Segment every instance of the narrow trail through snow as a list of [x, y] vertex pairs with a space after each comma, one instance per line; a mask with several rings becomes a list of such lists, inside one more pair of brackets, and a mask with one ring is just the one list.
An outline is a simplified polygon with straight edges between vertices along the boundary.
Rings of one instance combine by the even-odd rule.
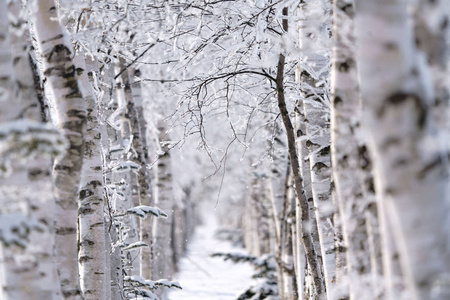
[[197, 228], [187, 248], [186, 254], [180, 261], [180, 271], [173, 280], [178, 281], [184, 289], [169, 291], [166, 299], [171, 300], [236, 300], [239, 295], [253, 284], [251, 277], [255, 271], [249, 264], [235, 264], [217, 257], [213, 258], [209, 254], [216, 252], [240, 252], [245, 253], [244, 249], [232, 246], [230, 242], [218, 240], [214, 238], [214, 234], [217, 228], [217, 223], [214, 215], [210, 214], [205, 216], [204, 224]]

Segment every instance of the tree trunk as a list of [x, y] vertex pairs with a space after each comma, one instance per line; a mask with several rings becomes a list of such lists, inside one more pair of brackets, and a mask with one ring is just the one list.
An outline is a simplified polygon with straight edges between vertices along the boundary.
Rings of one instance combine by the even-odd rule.
[[[370, 252], [368, 246], [368, 234], [366, 224], [366, 212], [371, 204], [376, 208], [376, 203], [370, 203], [371, 198], [364, 197], [363, 189], [364, 183], [360, 177], [359, 144], [357, 136], [360, 119], [359, 88], [355, 51], [354, 34], [354, 7], [352, 1], [340, 0], [335, 0], [333, 12], [334, 30], [334, 39], [331, 87], [332, 98], [331, 121], [331, 147], [333, 174], [340, 217], [338, 221], [342, 223], [343, 236], [345, 244], [348, 276], [347, 280], [350, 292], [350, 299], [361, 299], [373, 296], [374, 286], [370, 286], [371, 276]], [[345, 290], [342, 291], [341, 297], [345, 297]], [[345, 27], [345, 31], [339, 29]]]
[[115, 216], [115, 214], [120, 208], [121, 203], [117, 191], [120, 187], [118, 186], [119, 178], [116, 183], [117, 174], [112, 169], [110, 163], [120, 160], [121, 152], [116, 150], [120, 147], [120, 135], [118, 131], [121, 128], [115, 125], [119, 122], [115, 118], [119, 114], [117, 113], [118, 107], [114, 79], [114, 67], [106, 70], [101, 82], [95, 88], [102, 89], [104, 102], [103, 104], [106, 108], [105, 114], [107, 118], [107, 122], [106, 128], [102, 128], [102, 152], [104, 159], [104, 163], [103, 167], [106, 171], [104, 177], [104, 181], [107, 188], [106, 194], [107, 214], [105, 223], [106, 227], [105, 243], [109, 253], [106, 260], [109, 260], [110, 266], [109, 280], [110, 284], [110, 298], [113, 300], [122, 300], [123, 282], [123, 276], [124, 272], [121, 258], [123, 254], [121, 248], [117, 246], [120, 239], [120, 233], [117, 225], [119, 222]]
[[85, 98], [87, 109], [87, 128], [85, 142], [84, 163], [80, 185], [79, 202], [79, 248], [78, 255], [80, 274], [80, 283], [81, 289], [84, 299], [106, 299], [107, 289], [109, 289], [109, 282], [106, 281], [106, 275], [109, 271], [109, 266], [106, 265], [106, 257], [104, 212], [104, 206], [103, 193], [104, 189], [103, 180], [103, 166], [101, 148], [101, 133], [97, 105], [94, 92], [88, 78], [86, 67], [84, 53], [82, 52], [75, 58], [79, 60], [79, 66], [86, 71], [81, 76], [81, 83], [85, 93]]
[[[146, 134], [147, 128], [144, 117], [141, 94], [141, 88], [140, 83], [133, 83], [132, 74], [137, 73], [133, 68], [123, 73], [129, 78], [125, 84], [125, 89], [129, 89], [132, 94], [132, 101], [127, 101], [127, 109], [131, 124], [133, 137], [133, 149], [135, 153], [134, 162], [141, 167], [136, 173], [137, 179], [137, 184], [139, 201], [139, 205], [152, 206], [153, 202], [150, 185], [150, 174], [148, 168], [149, 160]], [[151, 263], [152, 257], [151, 248], [152, 241], [151, 222], [151, 218], [145, 219], [141, 218], [139, 227], [140, 241], [147, 243], [150, 247], [143, 247], [140, 251], [140, 272], [141, 276], [147, 279], [151, 279]]]
[[[136, 113], [134, 109], [133, 98], [128, 70], [122, 71], [126, 64], [124, 59], [120, 57], [116, 73], [121, 72], [120, 76], [117, 80], [117, 91], [119, 107], [123, 108], [121, 115], [121, 129], [122, 147], [125, 149], [130, 146], [129, 152], [124, 154], [122, 161], [130, 160], [136, 163], [137, 170], [131, 169], [125, 172], [120, 172], [126, 183], [123, 187], [125, 196], [123, 206], [124, 210], [141, 205], [139, 195], [140, 191], [139, 182], [139, 173], [143, 166], [136, 161], [139, 154], [134, 146], [140, 143], [139, 139], [139, 129], [138, 124], [133, 124], [136, 119]], [[127, 239], [127, 243], [134, 243], [140, 241], [140, 229], [139, 224], [140, 220], [134, 216], [124, 216], [123, 220], [128, 228]], [[140, 274], [140, 253], [138, 254], [135, 249], [131, 251], [126, 251], [130, 268], [131, 268], [129, 275], [136, 275]], [[138, 136], [134, 136], [136, 132]]]
[[[298, 152], [300, 156], [299, 162], [301, 174], [303, 181], [304, 194], [307, 201], [310, 217], [310, 222], [309, 226], [316, 255], [319, 262], [322, 266], [322, 251], [319, 236], [318, 225], [315, 212], [312, 190], [309, 150], [307, 146], [308, 142], [308, 136], [306, 132], [306, 124], [307, 120], [304, 111], [304, 105], [303, 100], [299, 100], [296, 104], [295, 108], [297, 121], [296, 132]], [[297, 203], [298, 210], [297, 214], [297, 223], [301, 222], [300, 218], [301, 214], [301, 206]], [[324, 276], [322, 270], [321, 272], [322, 276]]]
[[[318, 261], [314, 248], [313, 241], [311, 235], [307, 230], [309, 227], [310, 220], [308, 204], [303, 191], [302, 179], [300, 175], [300, 168], [297, 153], [294, 129], [286, 106], [283, 81], [284, 77], [284, 70], [285, 58], [284, 54], [280, 54], [277, 67], [277, 73], [276, 82], [278, 105], [286, 131], [288, 145], [288, 149], [291, 166], [293, 172], [296, 195], [300, 203], [301, 209], [301, 223], [300, 230], [304, 249], [306, 254], [307, 260], [311, 270], [314, 282], [315, 293], [318, 299], [326, 299], [326, 292], [321, 273], [321, 265]], [[283, 27], [284, 31], [287, 31], [287, 20], [283, 19]], [[283, 15], [287, 16], [288, 13], [286, 7], [283, 11]]]
[[84, 150], [84, 140], [86, 129], [86, 108], [77, 77], [78, 71], [71, 61], [72, 50], [68, 39], [59, 23], [56, 6], [54, 0], [35, 0], [30, 3], [34, 28], [39, 49], [42, 58], [44, 70], [48, 85], [54, 98], [57, 116], [56, 121], [58, 127], [64, 131], [65, 136], [69, 142], [69, 148], [65, 155], [55, 160], [53, 172], [56, 200], [55, 226], [56, 230], [56, 251], [60, 280], [64, 297], [68, 299], [81, 299], [79, 283], [77, 252], [77, 212], [78, 206], [77, 201]]
[[[15, 232], [4, 232], [11, 230], [6, 226], [2, 226], [0, 235], [4, 238], [0, 242], [0, 299], [8, 300], [19, 299], [62, 299], [54, 253], [54, 236], [53, 217], [55, 201], [52, 189], [51, 170], [51, 161], [49, 153], [33, 153], [33, 144], [18, 144], [19, 149], [14, 149], [16, 141], [33, 141], [39, 148], [39, 136], [45, 137], [51, 134], [52, 128], [41, 123], [40, 108], [34, 88], [33, 75], [27, 51], [30, 45], [24, 20], [21, 16], [21, 9], [19, 1], [13, 1], [7, 6], [3, 0], [0, 4], [0, 31], [2, 35], [0, 43], [0, 90], [1, 106], [0, 113], [3, 151], [9, 146], [14, 153], [2, 152], [1, 159], [2, 168], [5, 162], [10, 164], [9, 174], [3, 174], [0, 184], [0, 224], [12, 226], [14, 222], [19, 222], [28, 233], [26, 239]], [[14, 29], [8, 35], [8, 10], [12, 17]], [[24, 151], [31, 153], [31, 157], [13, 156]], [[15, 128], [20, 132], [8, 132], [4, 136], [4, 129]], [[16, 236], [12, 241], [4, 237], [8, 235]], [[9, 141], [5, 139], [17, 135], [14, 140]]]
[[414, 43], [414, 38], [404, 1], [396, 0], [383, 1], [357, 0], [357, 40], [360, 46], [358, 63], [360, 67], [361, 89], [364, 107], [364, 126], [369, 136], [369, 149], [373, 157], [376, 188], [379, 199], [383, 206], [383, 216], [390, 225], [398, 251], [401, 269], [407, 287], [409, 299], [432, 299], [432, 288], [450, 272], [450, 259], [447, 247], [448, 237], [444, 224], [448, 214], [448, 198], [446, 194], [448, 183], [446, 178], [447, 168], [444, 158], [447, 154], [442, 150], [436, 135], [438, 129], [434, 128], [430, 106], [432, 99], [429, 87], [434, 86], [428, 74], [428, 65], [418, 53]]
[[293, 250], [292, 229], [291, 225], [295, 216], [295, 193], [293, 190], [293, 184], [291, 170], [288, 166], [286, 171], [285, 180], [285, 186], [283, 206], [282, 214], [281, 241], [279, 245], [279, 258], [278, 258], [282, 276], [283, 291], [282, 299], [294, 299], [295, 287], [294, 281], [295, 279], [295, 272], [293, 258]]
[[329, 43], [329, 36], [324, 36], [328, 33], [330, 6], [330, 1], [304, 1], [300, 7], [301, 12], [300, 27], [300, 47], [306, 59], [300, 73], [300, 84], [303, 100], [305, 116], [307, 120], [306, 127], [308, 138], [307, 145], [309, 152], [313, 198], [319, 235], [326, 284], [328, 296], [332, 298], [335, 279], [335, 252], [333, 223], [333, 216], [334, 210], [331, 191], [331, 169], [330, 146], [329, 113], [329, 91], [327, 85], [329, 73], [329, 54], [317, 48], [316, 44], [324, 44]]
[[158, 153], [158, 159], [155, 170], [155, 204], [170, 216], [166, 219], [154, 219], [153, 227], [154, 249], [155, 256], [154, 265], [154, 276], [161, 278], [171, 278], [174, 272], [173, 257], [173, 250], [171, 249], [172, 211], [174, 206], [173, 199], [172, 167], [171, 163], [171, 159], [168, 145], [164, 143], [169, 140], [165, 124], [161, 120], [158, 125], [159, 135], [159, 139], [161, 147]]

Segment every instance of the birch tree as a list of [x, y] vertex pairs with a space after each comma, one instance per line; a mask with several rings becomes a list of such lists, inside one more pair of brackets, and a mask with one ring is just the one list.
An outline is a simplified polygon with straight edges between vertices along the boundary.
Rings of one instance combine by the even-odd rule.
[[105, 233], [103, 187], [103, 166], [101, 148], [101, 132], [98, 114], [97, 103], [93, 89], [90, 83], [84, 61], [84, 53], [79, 53], [78, 57], [81, 61], [79, 64], [84, 71], [81, 75], [81, 82], [83, 89], [86, 93], [85, 97], [87, 113], [86, 118], [87, 125], [84, 154], [84, 162], [80, 186], [79, 199], [79, 207], [78, 211], [79, 215], [78, 227], [79, 233], [79, 245], [78, 256], [80, 275], [80, 283], [82, 294], [84, 299], [106, 299], [107, 291], [109, 288], [109, 283], [106, 275], [109, 269], [106, 257]]
[[[158, 139], [161, 147], [157, 151], [158, 160], [155, 169], [155, 189], [154, 193], [155, 197], [155, 204], [161, 209], [166, 212], [172, 212], [174, 207], [173, 200], [172, 166], [170, 157], [169, 148], [167, 142], [169, 141], [168, 132], [163, 120], [159, 120], [158, 127], [159, 132]], [[152, 227], [153, 233], [155, 258], [153, 268], [156, 276], [161, 277], [169, 277], [173, 276], [174, 269], [173, 260], [173, 249], [171, 249], [171, 240], [172, 218], [168, 218], [161, 221], [155, 219]]]
[[40, 107], [34, 89], [33, 75], [28, 54], [30, 43], [23, 12], [18, 2], [9, 2], [9, 8], [3, 0], [0, 4], [0, 22], [2, 37], [0, 46], [1, 68], [1, 93], [2, 107], [0, 111], [1, 123], [0, 127], [1, 135], [0, 141], [2, 174], [0, 189], [2, 204], [0, 212], [0, 299], [61, 299], [61, 293], [53, 251], [54, 241], [52, 218], [54, 210], [54, 199], [51, 182], [51, 162], [47, 151], [61, 154], [64, 149], [64, 140], [55, 129], [42, 123]]
[[[311, 176], [313, 198], [320, 239], [325, 279], [327, 291], [332, 298], [333, 284], [335, 280], [334, 241], [334, 234], [332, 222], [334, 209], [331, 194], [331, 171], [329, 119], [329, 94], [328, 90], [329, 58], [327, 43], [329, 26], [330, 3], [326, 1], [306, 1], [300, 5], [300, 47], [306, 58], [305, 62], [301, 68], [300, 84], [304, 101], [304, 110], [307, 121], [306, 130], [308, 137], [308, 142]], [[322, 45], [321, 49], [317, 44]]]
[[[359, 89], [354, 40], [354, 17], [355, 11], [352, 1], [334, 1], [333, 13], [334, 27], [334, 41], [331, 91], [332, 95], [331, 124], [331, 134], [333, 174], [340, 217], [338, 221], [342, 223], [344, 241], [346, 250], [346, 261], [348, 278], [343, 278], [342, 285], [348, 284], [350, 291], [350, 299], [359, 299], [368, 298], [368, 288], [363, 288], [365, 281], [372, 281], [367, 275], [371, 274], [370, 252], [367, 246], [368, 236], [365, 211], [368, 211], [370, 197], [364, 197], [363, 189], [364, 183], [361, 179], [360, 173], [359, 142], [356, 135], [360, 121]], [[372, 287], [370, 293], [374, 293]], [[344, 296], [347, 291], [343, 290]]]
[[[403, 278], [408, 290], [407, 294], [410, 299], [431, 299], [433, 287], [449, 270], [449, 255], [447, 247], [448, 236], [442, 226], [446, 220], [447, 206], [445, 170], [447, 166], [442, 159], [444, 155], [436, 134], [440, 130], [434, 127], [430, 106], [432, 99], [433, 84], [430, 80], [428, 63], [415, 47], [413, 31], [408, 16], [405, 1], [356, 1], [357, 17], [358, 64], [360, 68], [361, 90], [364, 105], [363, 124], [369, 136], [369, 149], [373, 156], [375, 180], [379, 204], [384, 208], [380, 210], [384, 217], [390, 224], [398, 254]], [[386, 244], [387, 228], [383, 228], [383, 233]], [[392, 256], [385, 260], [385, 269]]]
[[[301, 234], [303, 244], [308, 262], [311, 269], [314, 284], [315, 296], [320, 299], [326, 297], [326, 293], [325, 288], [320, 271], [321, 267], [317, 259], [317, 254], [315, 253], [312, 236], [307, 230], [310, 221], [308, 205], [303, 190], [302, 180], [300, 176], [300, 167], [297, 152], [294, 132], [294, 128], [291, 121], [287, 110], [284, 89], [284, 75], [285, 55], [281, 53], [278, 60], [276, 81], [278, 105], [286, 131], [291, 166], [294, 176], [295, 190], [301, 206], [302, 221]], [[286, 18], [283, 22], [283, 30], [288, 31], [288, 23]], [[288, 15], [288, 9], [284, 7], [283, 12], [284, 18]]]
[[29, 2], [35, 33], [43, 63], [44, 71], [54, 100], [57, 113], [55, 120], [58, 127], [62, 129], [69, 143], [69, 148], [65, 155], [55, 161], [53, 170], [56, 198], [56, 216], [55, 220], [56, 236], [56, 251], [60, 280], [64, 297], [68, 299], [81, 299], [78, 275], [77, 246], [77, 213], [78, 207], [77, 198], [79, 187], [84, 150], [84, 138], [86, 130], [86, 108], [77, 77], [78, 71], [71, 60], [72, 50], [67, 36], [60, 25], [55, 2], [51, 0], [39, 0]]

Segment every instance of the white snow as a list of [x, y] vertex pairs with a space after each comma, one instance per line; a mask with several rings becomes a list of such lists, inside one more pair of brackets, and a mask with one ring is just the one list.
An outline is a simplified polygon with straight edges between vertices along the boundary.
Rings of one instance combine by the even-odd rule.
[[139, 248], [144, 247], [148, 247], [149, 245], [147, 243], [140, 241], [133, 243], [125, 246], [121, 249], [125, 251], [128, 250], [139, 250]]
[[147, 215], [147, 214], [151, 214], [156, 217], [160, 217], [167, 218], [168, 216], [166, 213], [157, 207], [153, 207], [141, 205], [142, 206], [138, 206], [128, 209], [127, 212], [129, 214], [133, 214], [145, 219]]
[[233, 247], [230, 242], [224, 241], [220, 241], [214, 238], [214, 234], [217, 228], [217, 225], [213, 215], [209, 214], [203, 225], [197, 228], [195, 233], [187, 248], [187, 252], [180, 262], [180, 271], [174, 278], [179, 282], [183, 289], [177, 290], [172, 289], [166, 292], [168, 297], [165, 299], [172, 300], [235, 300], [243, 292], [251, 286], [255, 282], [250, 277], [256, 272], [251, 265], [246, 263], [235, 264], [229, 261], [225, 261], [219, 257], [211, 258], [210, 254], [216, 252], [244, 252], [242, 248]]

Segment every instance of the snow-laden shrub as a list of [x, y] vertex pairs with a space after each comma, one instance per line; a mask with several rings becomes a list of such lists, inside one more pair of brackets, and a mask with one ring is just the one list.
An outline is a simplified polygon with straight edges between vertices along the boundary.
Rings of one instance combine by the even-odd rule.
[[278, 292], [275, 257], [270, 254], [266, 254], [259, 257], [249, 255], [241, 253], [218, 253], [220, 252], [211, 254], [212, 257], [223, 257], [224, 260], [230, 260], [234, 263], [240, 263], [244, 262], [251, 263], [257, 272], [252, 277], [258, 280], [256, 284], [252, 286], [240, 295], [236, 300], [278, 300]]

